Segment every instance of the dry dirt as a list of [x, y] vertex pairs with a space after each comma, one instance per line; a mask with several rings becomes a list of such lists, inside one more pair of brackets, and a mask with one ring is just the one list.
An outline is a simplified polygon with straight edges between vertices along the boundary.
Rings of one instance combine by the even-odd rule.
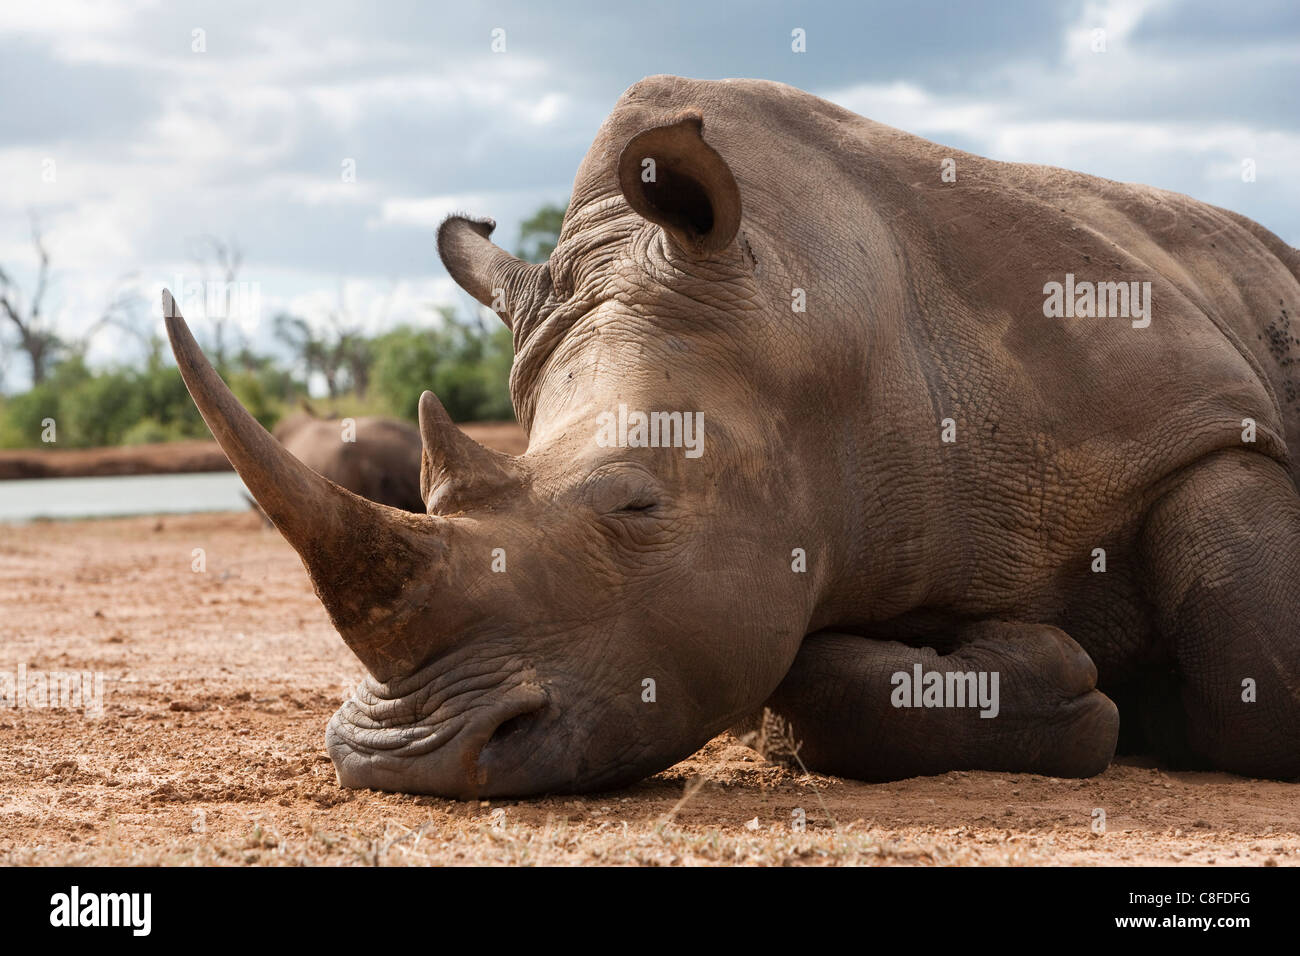
[[[95, 670], [105, 674], [103, 717], [92, 719], [79, 710], [0, 706], [0, 864], [478, 864], [485, 863], [570, 864], [1294, 864], [1300, 861], [1300, 787], [1215, 774], [1169, 772], [1127, 761], [1088, 781], [973, 771], [876, 786], [789, 771], [724, 735], [694, 757], [629, 790], [589, 796], [477, 803], [339, 789], [322, 745], [325, 722], [361, 671], [330, 627], [294, 552], [251, 513], [0, 526], [0, 674]], [[1106, 811], [1106, 833], [1091, 832], [1095, 809]], [[206, 571], [192, 571], [194, 548], [205, 549]], [[793, 829], [800, 808], [808, 829]]]

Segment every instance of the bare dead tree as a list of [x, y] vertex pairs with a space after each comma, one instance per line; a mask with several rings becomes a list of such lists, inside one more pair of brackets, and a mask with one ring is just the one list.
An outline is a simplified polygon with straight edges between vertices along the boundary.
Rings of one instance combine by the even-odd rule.
[[7, 271], [0, 267], [0, 310], [18, 332], [18, 346], [30, 359], [32, 385], [40, 385], [45, 381], [61, 343], [56, 333], [43, 312], [50, 276], [50, 258], [37, 217], [33, 212], [31, 216], [31, 236], [38, 260], [38, 271], [34, 290], [30, 297], [24, 297], [22, 291]]
[[[230, 318], [231, 294], [243, 263], [243, 251], [235, 238], [224, 240], [212, 235], [205, 234], [196, 240], [193, 258], [203, 277], [207, 318], [213, 330], [213, 355], [219, 368], [225, 366], [227, 361], [226, 335]], [[220, 295], [215, 297], [209, 294], [210, 278], [214, 270], [221, 280]]]
[[320, 372], [325, 379], [330, 398], [337, 398], [337, 370], [332, 347], [322, 336], [318, 336], [304, 318], [283, 313], [275, 317], [275, 335], [290, 348], [298, 360], [302, 362], [308, 380], [314, 372]]
[[[99, 316], [79, 337], [69, 340], [57, 334], [47, 308], [47, 296], [52, 284], [51, 258], [38, 217], [31, 213], [31, 235], [38, 263], [35, 287], [30, 297], [26, 297], [10, 273], [0, 266], [0, 312], [17, 331], [17, 349], [25, 353], [31, 364], [31, 384], [36, 387], [47, 381], [55, 361], [63, 354], [85, 352], [94, 336], [106, 326], [115, 325], [142, 339], [147, 339], [130, 321], [143, 301], [132, 273], [122, 276]], [[7, 368], [9, 351], [7, 342], [2, 357]]]
[[[329, 319], [334, 331], [333, 359], [336, 365], [346, 372], [349, 385], [359, 398], [364, 398], [368, 390], [374, 357], [370, 338], [365, 334], [363, 321], [359, 320], [347, 304], [341, 282], [337, 294], [337, 307], [329, 313]], [[382, 301], [382, 314], [379, 325], [385, 325], [396, 291], [393, 287]]]
[[145, 352], [146, 359], [151, 362], [157, 359], [163, 350], [164, 339], [152, 329], [153, 318], [145, 314], [143, 323], [140, 318], [146, 301], [137, 284], [138, 275], [132, 273], [121, 277], [114, 292], [99, 316], [81, 338], [81, 348], [88, 348], [91, 338], [105, 327], [112, 327], [126, 333], [139, 342]]

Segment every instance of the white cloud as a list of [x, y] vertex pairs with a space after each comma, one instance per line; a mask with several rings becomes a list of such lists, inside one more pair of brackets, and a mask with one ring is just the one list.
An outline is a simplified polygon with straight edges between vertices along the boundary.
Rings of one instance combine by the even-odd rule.
[[[1235, 72], [1238, 64], [1260, 56], [1275, 63], [1300, 63], [1300, 50], [1284, 48], [1259, 52], [1225, 49], [1220, 53], [1226, 63], [1211, 65], [1184, 55], [1136, 47], [1134, 33], [1144, 17], [1170, 5], [1168, 0], [1115, 0], [1089, 3], [1065, 32], [1062, 53], [1055, 66], [1011, 63], [985, 86], [990, 89], [1009, 87], [1025, 92], [1022, 96], [988, 93], [934, 94], [913, 83], [862, 84], [822, 93], [825, 97], [867, 117], [943, 143], [955, 138], [970, 150], [998, 160], [1053, 165], [1124, 181], [1137, 181], [1185, 192], [1212, 203], [1233, 207], [1252, 196], [1242, 189], [1268, 190], [1272, 200], [1300, 210], [1300, 180], [1292, 174], [1300, 149], [1300, 131], [1252, 126], [1238, 120], [1162, 119], [1126, 115], [1122, 107], [1134, 91], [1185, 84], [1188, 78], [1208, 69]], [[1257, 183], [1241, 183], [1242, 159], [1256, 160]], [[1094, 52], [1094, 29], [1104, 30], [1105, 52]], [[1286, 238], [1295, 243], [1299, 226]]]
[[457, 194], [441, 196], [395, 198], [383, 200], [379, 220], [370, 222], [372, 226], [394, 223], [435, 229], [445, 217], [454, 213], [469, 213], [490, 207], [490, 200], [487, 193], [477, 194]]
[[[384, 224], [398, 224], [434, 230], [449, 214], [460, 213], [478, 217], [489, 216], [501, 226], [507, 223], [513, 226], [548, 197], [535, 188], [474, 193], [463, 193], [424, 197], [395, 197], [382, 201], [379, 219], [367, 223], [372, 229]], [[560, 201], [560, 196], [552, 201]]]
[[120, 30], [132, 16], [156, 4], [156, 0], [42, 0], [30, 3], [9, 3], [0, 5], [0, 33], [20, 33], [35, 37], [61, 39], [79, 35], [99, 35]]
[[[285, 308], [321, 321], [340, 294], [367, 322], [382, 306], [392, 321], [433, 321], [429, 302], [469, 304], [438, 267], [431, 230], [451, 211], [494, 216], [500, 224], [496, 240], [510, 248], [520, 221], [544, 201], [562, 201], [583, 151], [619, 92], [640, 76], [623, 75], [647, 49], [680, 73], [710, 76], [722, 63], [787, 64], [782, 43], [775, 60], [664, 31], [641, 30], [632, 53], [591, 47], [583, 30], [509, 10], [510, 54], [490, 55], [488, 29], [473, 10], [449, 8], [418, 27], [378, 7], [363, 14], [328, 1], [304, 11], [243, 2], [200, 8], [136, 0], [42, 0], [0, 5], [0, 36], [48, 73], [4, 107], [9, 118], [37, 109], [36, 119], [0, 145], [0, 261], [24, 279], [34, 270], [25, 221], [28, 208], [42, 214], [60, 280], [57, 307], [72, 329], [86, 322], [123, 273], [140, 268], [150, 288], [194, 267], [185, 259], [192, 236], [236, 233], [250, 254], [243, 273], [260, 286], [261, 316], [249, 334], [269, 342], [268, 317]], [[834, 81], [790, 79], [877, 121], [1000, 159], [1045, 163], [1172, 188], [1257, 216], [1271, 214], [1300, 241], [1300, 182], [1291, 173], [1300, 151], [1297, 117], [1254, 107], [1300, 71], [1300, 46], [1285, 22], [1274, 33], [1244, 31], [1235, 42], [1198, 44], [1160, 33], [1174, 0], [1090, 0], [1054, 33], [1043, 32], [1036, 55], [1011, 57], [991, 68], [969, 69], [972, 38], [944, 37], [960, 87], [942, 69], [923, 73], [898, 55], [892, 76], [867, 57], [817, 73]], [[91, 118], [77, 96], [103, 77], [112, 81]], [[343, 183], [340, 163], [350, 155], [358, 161], [357, 182]], [[206, 29], [207, 53], [191, 52], [191, 29]], [[1240, 182], [1243, 158], [1256, 160], [1258, 182]], [[57, 183], [40, 181], [46, 158], [57, 160]], [[1106, 52], [1092, 52], [1095, 29], [1105, 30]], [[1227, 83], [1234, 91], [1206, 106], [1201, 102]]]

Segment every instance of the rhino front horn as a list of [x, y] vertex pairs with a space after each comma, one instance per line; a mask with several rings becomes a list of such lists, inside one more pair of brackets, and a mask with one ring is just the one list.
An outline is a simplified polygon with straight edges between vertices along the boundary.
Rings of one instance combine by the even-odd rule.
[[339, 634], [375, 678], [382, 681], [420, 665], [428, 655], [427, 634], [408, 625], [412, 618], [429, 610], [432, 584], [446, 578], [446, 519], [414, 515], [361, 498], [322, 477], [293, 456], [244, 409], [202, 354], [168, 290], [163, 290], [162, 301], [167, 333], [182, 376], [206, 424], [261, 509], [299, 554]]

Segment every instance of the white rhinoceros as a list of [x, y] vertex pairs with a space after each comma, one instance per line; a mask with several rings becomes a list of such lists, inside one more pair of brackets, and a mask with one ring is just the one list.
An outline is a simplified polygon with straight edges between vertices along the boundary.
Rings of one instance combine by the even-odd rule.
[[768, 705], [790, 720], [809, 768], [873, 780], [968, 767], [1088, 776], [1108, 766], [1123, 713], [1126, 742], [1179, 762], [1279, 778], [1300, 775], [1300, 503], [1287, 451], [1300, 445], [1292, 315], [1300, 305], [1298, 254], [1254, 222], [1183, 196], [1055, 169], [995, 162], [929, 143], [778, 83], [651, 77], [620, 99], [579, 169], [559, 243], [547, 264], [528, 265], [490, 243], [491, 222], [452, 217], [440, 227], [438, 249], [453, 278], [512, 326], [516, 351], [511, 393], [531, 443], [519, 458], [492, 453], [459, 433], [431, 393], [421, 400], [423, 516], [360, 500], [309, 471], [259, 428], [219, 382], [166, 297], [173, 349], [197, 405], [253, 494], [302, 558], [335, 625], [371, 674], [329, 724], [326, 741], [343, 785], [467, 797], [613, 788], [661, 770]]

